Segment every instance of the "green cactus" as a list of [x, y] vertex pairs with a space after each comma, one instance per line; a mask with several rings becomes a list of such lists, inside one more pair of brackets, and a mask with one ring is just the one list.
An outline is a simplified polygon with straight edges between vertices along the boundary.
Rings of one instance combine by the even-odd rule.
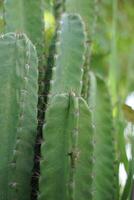
[[[44, 4], [41, 0], [0, 0], [0, 12], [3, 24], [0, 28], [4, 29], [5, 35], [0, 35], [0, 139], [1, 143], [0, 148], [0, 200], [91, 200], [126, 200], [130, 199], [133, 181], [133, 159], [128, 162], [126, 154], [124, 135], [124, 126], [120, 127], [119, 120], [114, 124], [111, 101], [111, 98], [105, 81], [97, 75], [90, 71], [90, 59], [92, 55], [92, 42], [96, 36], [95, 31], [95, 26], [97, 15], [96, 11], [99, 4], [99, 0], [45, 0]], [[120, 188], [118, 180], [119, 163], [124, 162], [128, 176], [125, 187], [121, 189], [122, 193], [120, 196]], [[48, 40], [47, 27], [44, 31], [43, 17], [44, 19], [43, 4], [45, 6], [47, 15], [46, 22], [48, 21], [53, 27], [53, 33]], [[114, 125], [117, 129], [117, 123], [122, 136], [115, 135]], [[116, 144], [117, 137], [121, 142], [121, 146]], [[50, 15], [54, 19], [51, 24]], [[46, 44], [44, 48], [44, 39]], [[109, 2], [107, 6], [109, 9]]]
[[31, 190], [30, 183], [32, 172], [34, 152], [34, 145], [36, 136], [37, 116], [37, 94], [38, 88], [37, 57], [36, 53], [35, 48], [30, 41], [26, 36], [22, 34], [18, 34], [8, 33], [0, 37], [0, 79], [1, 83], [0, 92], [0, 139], [1, 143], [0, 148], [0, 156], [1, 160], [0, 165], [0, 199], [5, 200], [13, 199], [20, 200], [25, 200], [30, 199], [30, 192]]
[[92, 175], [91, 171], [92, 171], [92, 136], [91, 115], [87, 105], [83, 99], [76, 97], [74, 93], [70, 93], [69, 95], [63, 94], [55, 95], [52, 99], [48, 107], [46, 114], [46, 123], [44, 129], [44, 135], [46, 142], [42, 146], [41, 174], [40, 181], [40, 191], [39, 200], [46, 199], [44, 198], [51, 200], [55, 199], [60, 200], [60, 199], [71, 200], [80, 199], [82, 198], [86, 200], [90, 197], [91, 193], [90, 187], [91, 183]]
[[[5, 16], [4, 14], [5, 22], [5, 32], [11, 32], [11, 31], [20, 33], [19, 32], [27, 34], [27, 35], [35, 46], [36, 46], [38, 57], [39, 62], [38, 65], [38, 74], [39, 72], [38, 81], [38, 118], [37, 139], [35, 151], [35, 161], [38, 161], [36, 157], [39, 157], [40, 151], [40, 144], [38, 144], [40, 139], [42, 135], [42, 128], [44, 120], [44, 99], [45, 101], [44, 93], [45, 87], [44, 83], [45, 77], [45, 70], [46, 64], [44, 52], [44, 45], [45, 47], [44, 38], [44, 21], [43, 23], [44, 17], [44, 12], [42, 9], [42, 0], [17, 0], [9, 1], [11, 0], [8, 0], [4, 1], [4, 10]], [[35, 176], [35, 174], [39, 169], [39, 163], [35, 162], [35, 167], [34, 167], [36, 172], [33, 172], [33, 180]], [[34, 184], [35, 190], [37, 190], [35, 186], [35, 182]]]
[[57, 51], [55, 57], [55, 63], [53, 69], [53, 74], [51, 84], [50, 95], [54, 95], [58, 93], [64, 93], [72, 91], [79, 95], [81, 94], [82, 84], [82, 80], [84, 59], [86, 44], [85, 46], [86, 37], [83, 24], [79, 16], [77, 15], [70, 15], [64, 14], [61, 20], [61, 24], [59, 32], [58, 39], [56, 47]]
[[54, 200], [66, 199], [67, 197], [67, 185], [68, 181], [69, 159], [69, 155], [68, 157], [69, 149], [69, 132], [71, 128], [70, 124], [68, 124], [68, 121], [70, 114], [69, 96], [67, 95], [62, 94], [60, 95], [56, 95], [52, 100], [47, 110], [46, 115], [46, 124], [44, 129], [45, 139], [46, 141], [44, 145], [42, 145], [42, 155], [41, 166], [40, 187], [40, 192], [39, 199], [42, 199], [41, 200], [45, 198], [51, 200], [56, 199]]
[[27, 35], [35, 46], [37, 50], [39, 63], [38, 67], [39, 71], [39, 75], [38, 79], [39, 85], [39, 95], [38, 110], [39, 126], [42, 126], [42, 121], [44, 117], [44, 82], [45, 72], [44, 45], [44, 26], [43, 21], [44, 17], [42, 7], [42, 1], [40, 0], [15, 0], [13, 1], [8, 0], [4, 1], [4, 10], [5, 14], [4, 16], [6, 25], [5, 26], [5, 32], [20, 32], [27, 34]]
[[116, 191], [115, 187], [117, 182], [116, 177], [117, 179], [115, 168], [115, 147], [114, 140], [113, 123], [110, 98], [104, 80], [97, 76], [95, 77], [93, 73], [90, 73], [90, 91], [89, 106], [92, 112], [92, 121], [94, 125], [94, 151], [93, 155], [94, 159], [93, 170], [93, 174], [92, 195], [93, 193], [92, 199], [95, 200], [111, 200], [116, 199]]
[[84, 22], [86, 27], [87, 37], [87, 47], [85, 57], [86, 57], [84, 65], [83, 81], [82, 90], [82, 97], [86, 100], [88, 100], [89, 81], [89, 77], [88, 75], [90, 66], [91, 48], [91, 43], [93, 36], [96, 20], [96, 8], [97, 4], [96, 0], [66, 0], [66, 9], [67, 13], [78, 13], [82, 18]]
[[78, 155], [78, 159], [75, 172], [75, 199], [79, 200], [84, 199], [82, 200], [87, 200], [92, 199], [92, 193], [91, 189], [92, 181], [92, 173], [93, 153], [93, 127], [91, 121], [91, 111], [90, 113], [87, 103], [82, 99], [84, 98], [79, 98], [79, 129], [77, 149]]

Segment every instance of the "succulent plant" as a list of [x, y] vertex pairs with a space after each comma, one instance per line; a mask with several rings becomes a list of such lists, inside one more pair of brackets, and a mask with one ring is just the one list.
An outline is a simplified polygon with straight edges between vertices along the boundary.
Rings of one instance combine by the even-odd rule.
[[[112, 109], [111, 97], [109, 93], [109, 89], [106, 80], [90, 70], [90, 58], [92, 55], [92, 43], [96, 18], [95, 9], [98, 4], [97, 0], [56, 0], [52, 1], [48, 0], [44, 3], [53, 5], [53, 17], [55, 28], [54, 38], [50, 37], [49, 42], [44, 40], [44, 24], [43, 25], [44, 14], [42, 0], [6, 0], [1, 2], [3, 11], [4, 33], [0, 35], [0, 139], [1, 143], [0, 148], [0, 200], [98, 200], [119, 200], [119, 192], [118, 173], [119, 163], [116, 150], [116, 139]], [[132, 178], [128, 176], [129, 193], [124, 191], [122, 199], [130, 197], [130, 187], [132, 187]], [[120, 155], [124, 154], [125, 149], [123, 149]], [[47, 40], [48, 34], [45, 38]]]

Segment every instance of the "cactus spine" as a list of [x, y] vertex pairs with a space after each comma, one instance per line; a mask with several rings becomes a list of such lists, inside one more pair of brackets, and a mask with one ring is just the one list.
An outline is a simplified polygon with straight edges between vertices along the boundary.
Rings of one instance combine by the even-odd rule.
[[[0, 167], [0, 197], [2, 200], [13, 199], [20, 200], [25, 200], [30, 198], [30, 181], [32, 172], [34, 152], [34, 144], [36, 136], [37, 116], [37, 92], [38, 88], [37, 57], [36, 53], [35, 48], [26, 36], [22, 34], [14, 34], [10, 33], [0, 37], [0, 62], [1, 60], [0, 75], [1, 84], [0, 91], [0, 130], [1, 128], [0, 140], [2, 144], [0, 148], [0, 156], [1, 160]], [[9, 59], [6, 58], [10, 55]]]

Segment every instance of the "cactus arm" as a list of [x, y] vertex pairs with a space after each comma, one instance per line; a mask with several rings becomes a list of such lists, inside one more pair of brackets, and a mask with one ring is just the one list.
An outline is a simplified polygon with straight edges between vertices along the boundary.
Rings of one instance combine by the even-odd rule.
[[65, 6], [66, 8], [66, 12], [69, 13], [77, 13], [81, 16], [83, 21], [84, 21], [86, 27], [87, 35], [87, 45], [85, 57], [84, 69], [83, 78], [82, 77], [83, 83], [82, 88], [82, 92], [81, 94], [83, 98], [87, 101], [88, 101], [88, 95], [89, 87], [88, 89], [89, 82], [89, 78], [88, 74], [89, 72], [91, 55], [92, 47], [92, 42], [94, 34], [95, 26], [96, 22], [97, 10], [98, 4], [97, 0], [66, 0]]
[[[38, 112], [39, 123], [43, 120], [44, 116], [44, 99], [43, 95], [44, 89], [44, 80], [45, 72], [44, 67], [45, 63], [44, 56], [44, 33], [43, 14], [43, 10], [41, 9], [42, 5], [42, 1], [40, 0], [15, 0], [13, 1], [8, 0], [4, 1], [5, 21], [5, 32], [24, 32], [30, 39], [36, 47], [38, 55], [39, 61], [38, 70], [39, 68], [39, 76], [38, 80], [39, 84], [39, 104]], [[42, 126], [42, 123], [38, 125]]]
[[39, 157], [40, 147], [40, 145], [38, 144], [42, 134], [42, 128], [44, 120], [44, 100], [45, 102], [44, 92], [45, 66], [46, 65], [44, 55], [44, 44], [45, 46], [44, 37], [44, 25], [43, 21], [44, 17], [44, 13], [42, 9], [43, 8], [42, 4], [42, 0], [17, 0], [9, 1], [11, 0], [6, 0], [5, 2], [4, 0], [5, 24], [5, 32], [21, 32], [27, 34], [27, 35], [36, 47], [39, 61], [38, 66], [39, 75], [38, 78], [38, 88], [39, 86], [38, 93], [38, 117], [37, 140], [35, 148], [35, 165], [33, 171], [32, 185], [34, 185], [32, 193], [36, 193], [38, 183], [38, 179], [36, 175], [36, 174], [39, 169], [39, 164], [36, 157]]
[[68, 189], [69, 169], [69, 154], [71, 150], [70, 148], [69, 150], [70, 142], [70, 134], [72, 130], [72, 124], [70, 125], [71, 120], [69, 120], [73, 115], [71, 114], [72, 110], [70, 103], [72, 102], [69, 99], [69, 95], [63, 94], [59, 95], [54, 96], [49, 104], [46, 114], [46, 123], [44, 128], [44, 132], [45, 142], [42, 146], [42, 153], [41, 168], [40, 185], [39, 183], [40, 189], [39, 200], [47, 199], [51, 200], [55, 199], [56, 200], [63, 200], [67, 199], [68, 194], [67, 187]]
[[37, 123], [36, 119], [37, 111], [37, 80], [37, 57], [35, 49], [29, 40], [25, 35], [16, 35], [10, 33], [0, 37], [0, 78], [1, 82], [0, 93], [0, 131], [1, 129], [0, 139], [1, 143], [0, 148], [0, 156], [1, 160], [0, 165], [0, 197], [4, 200], [14, 199], [19, 200], [26, 200], [30, 198], [30, 182], [32, 174], [33, 160], [33, 155], [34, 143], [36, 135], [36, 129]]
[[80, 200], [82, 199], [85, 200], [91, 199], [92, 196], [91, 192], [92, 176], [92, 170], [93, 144], [92, 137], [93, 139], [93, 131], [91, 123], [91, 114], [89, 110], [89, 108], [87, 104], [83, 98], [79, 98], [79, 130], [77, 146], [78, 157], [77, 158], [75, 176], [75, 188], [76, 186], [75, 195], [75, 199]]
[[80, 95], [81, 91], [82, 83], [81, 83], [83, 72], [83, 68], [85, 49], [85, 38], [86, 40], [83, 24], [79, 16], [77, 15], [69, 15], [65, 14], [62, 16], [61, 23], [61, 27], [60, 27], [57, 45], [57, 54], [55, 60], [55, 66], [53, 69], [53, 74], [52, 78], [50, 94], [55, 95], [53, 94], [60, 93], [68, 93], [72, 91], [76, 93], [76, 95]]
[[3, 3], [4, 5], [3, 1], [4, 0], [0, 1], [0, 33], [3, 33], [4, 31], [4, 8]]
[[99, 200], [116, 199], [115, 195], [116, 191], [115, 192], [116, 181], [117, 177], [115, 173], [115, 148], [113, 130], [113, 122], [110, 99], [107, 88], [104, 81], [99, 76], [95, 77], [93, 73], [90, 73], [90, 94], [89, 105], [92, 112], [92, 118], [94, 126], [94, 143], [95, 141], [94, 147], [93, 158], [94, 156], [93, 173], [93, 177], [92, 191], [93, 195], [92, 199], [95, 200]]

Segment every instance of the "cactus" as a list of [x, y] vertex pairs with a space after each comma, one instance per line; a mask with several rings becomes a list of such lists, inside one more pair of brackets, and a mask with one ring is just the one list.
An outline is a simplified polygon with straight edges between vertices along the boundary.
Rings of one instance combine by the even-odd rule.
[[[72, 200], [84, 198], [87, 199], [85, 192], [91, 196], [90, 186], [92, 181], [92, 141], [92, 129], [90, 113], [88, 107], [82, 98], [78, 98], [75, 94], [79, 96], [81, 93], [81, 87], [83, 60], [85, 45], [85, 36], [83, 26], [78, 15], [63, 15], [61, 22], [61, 24], [58, 41], [57, 52], [55, 63], [55, 67], [53, 69], [53, 77], [50, 92], [51, 96], [46, 114], [46, 123], [44, 129], [44, 137], [46, 141], [42, 146], [41, 176], [40, 179], [40, 192], [39, 199], [68, 199]], [[57, 137], [58, 141], [55, 142]], [[68, 63], [64, 61], [68, 60]], [[85, 145], [87, 148], [84, 149]], [[72, 45], [72, 48], [69, 46]]]
[[89, 106], [92, 112], [92, 119], [94, 126], [94, 151], [93, 155], [94, 159], [93, 170], [93, 178], [92, 191], [93, 195], [92, 199], [95, 200], [101, 200], [101, 199], [105, 200], [116, 199], [116, 193], [115, 188], [117, 181], [115, 167], [115, 146], [114, 142], [113, 123], [110, 99], [107, 88], [104, 81], [99, 76], [95, 77], [93, 73], [90, 73], [90, 91]]
[[38, 55], [39, 65], [38, 64], [39, 74], [38, 80], [39, 82], [39, 95], [38, 110], [39, 126], [42, 126], [43, 121], [44, 117], [44, 83], [45, 71], [44, 48], [44, 28], [43, 19], [42, 2], [41, 0], [19, 0], [9, 1], [11, 0], [8, 0], [4, 1], [4, 10], [5, 14], [4, 16], [6, 25], [5, 26], [5, 32], [24, 32], [29, 37], [32, 42], [36, 47]]
[[53, 74], [52, 78], [50, 91], [50, 95], [54, 95], [58, 93], [67, 93], [71, 91], [75, 92], [77, 95], [81, 95], [82, 84], [83, 66], [84, 62], [85, 48], [85, 44], [86, 38], [82, 21], [78, 15], [70, 15], [64, 14], [61, 20], [61, 26], [59, 31], [58, 40], [56, 48], [57, 49], [57, 53], [55, 56], [55, 63], [53, 69]]
[[83, 81], [82, 90], [82, 97], [86, 100], [88, 100], [89, 81], [89, 77], [88, 75], [90, 66], [91, 48], [91, 42], [93, 38], [93, 36], [96, 20], [96, 10], [97, 4], [96, 0], [82, 0], [84, 1], [78, 0], [66, 0], [66, 11], [69, 13], [79, 13], [79, 14], [82, 18], [84, 22], [86, 27], [87, 37], [87, 47], [85, 57], [86, 57], [84, 65]]
[[[45, 199], [53, 200], [68, 199], [72, 200], [84, 198], [84, 199], [88, 199], [87, 194], [91, 195], [90, 194], [91, 173], [92, 153], [92, 146], [91, 142], [92, 136], [92, 127], [90, 123], [91, 117], [88, 107], [84, 101], [80, 98], [76, 97], [74, 93], [68, 94], [70, 95], [64, 94], [55, 95], [52, 99], [47, 110], [46, 115], [46, 123], [44, 129], [44, 135], [46, 142], [42, 146], [41, 174], [40, 181], [40, 193], [39, 198], [40, 200]], [[83, 118], [86, 117], [86, 120]]]
[[[133, 171], [132, 161], [128, 162], [126, 155], [125, 147], [124, 134], [120, 137], [116, 136], [114, 127], [111, 100], [106, 82], [101, 77], [90, 71], [90, 60], [92, 48], [92, 41], [94, 37], [98, 0], [46, 0], [43, 5], [50, 7], [57, 26], [58, 27], [54, 27], [55, 32], [44, 48], [44, 32], [42, 5], [42, 0], [0, 0], [0, 10], [4, 23], [5, 35], [0, 35], [0, 81], [1, 85], [0, 90], [0, 156], [1, 160], [0, 165], [0, 200], [90, 200], [115, 200], [128, 198], [130, 199], [133, 181], [132, 179]], [[128, 172], [128, 178], [121, 196], [118, 180], [118, 166], [123, 161]], [[118, 149], [114, 140], [121, 138], [122, 147]], [[116, 162], [120, 153], [119, 149], [121, 149], [121, 158]], [[117, 120], [116, 126], [121, 121]], [[124, 133], [120, 126], [120, 131]]]
[[0, 138], [1, 143], [0, 150], [0, 156], [1, 160], [0, 165], [0, 197], [2, 200], [17, 199], [25, 200], [30, 198], [30, 189], [31, 191], [30, 183], [32, 171], [33, 164], [34, 150], [34, 145], [36, 136], [37, 116], [37, 92], [38, 88], [37, 63], [37, 57], [36, 53], [35, 48], [27, 37], [23, 34], [17, 34], [9, 33], [0, 37], [0, 79], [1, 83], [0, 92], [0, 131], [1, 129]]

